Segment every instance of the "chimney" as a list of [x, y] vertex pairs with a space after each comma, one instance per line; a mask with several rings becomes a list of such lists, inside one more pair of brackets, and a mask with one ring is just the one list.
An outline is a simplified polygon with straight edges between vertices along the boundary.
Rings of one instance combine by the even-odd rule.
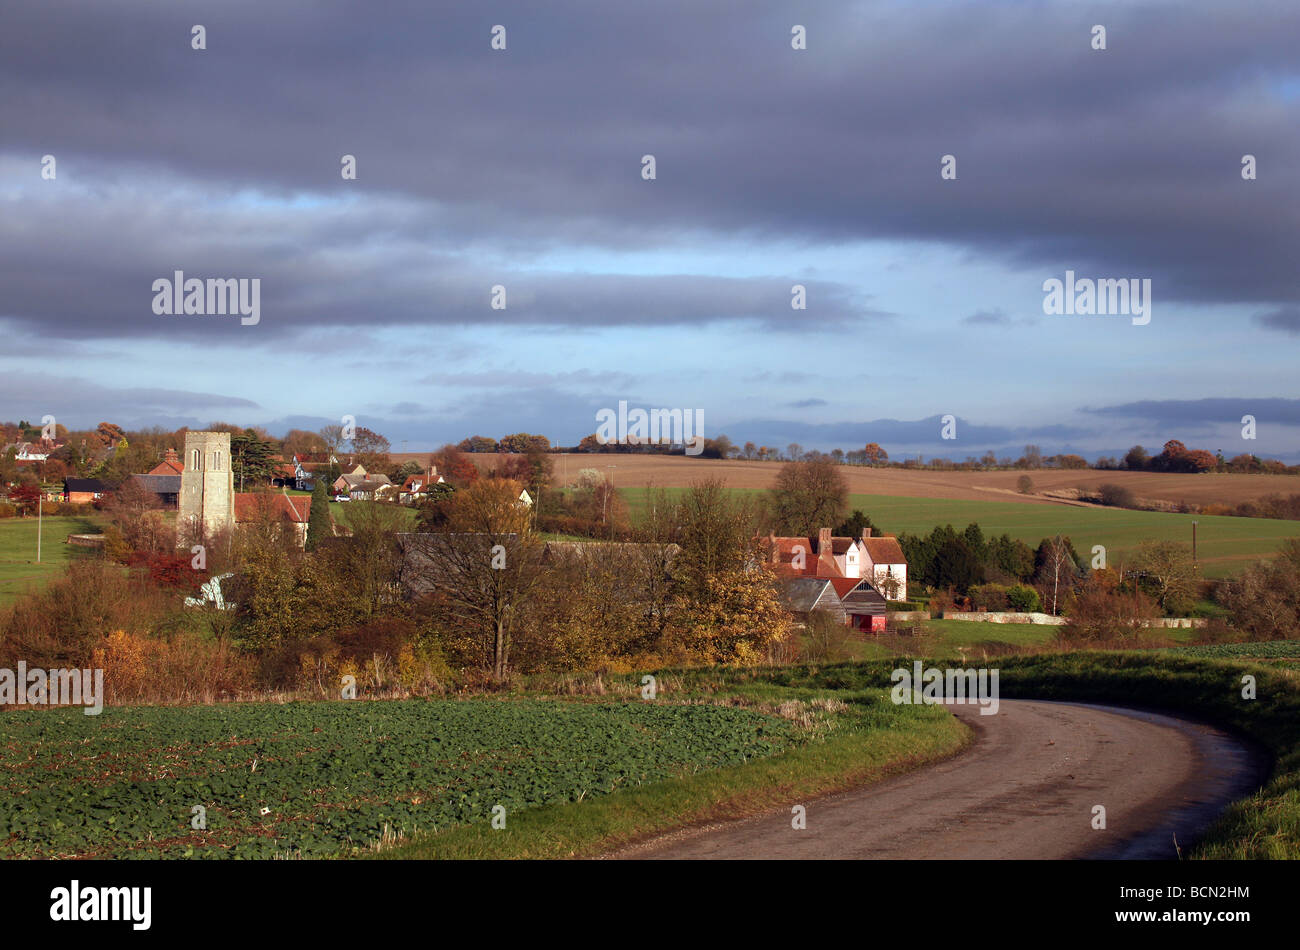
[[828, 527], [819, 528], [818, 547], [818, 554], [830, 552], [832, 548], [832, 529]]
[[175, 463], [179, 464], [179, 462], [177, 454], [173, 448], [169, 448], [165, 451], [164, 462], [171, 463]]
[[864, 527], [862, 531], [862, 535], [861, 536], [864, 541], [872, 537], [872, 528], [868, 527]]

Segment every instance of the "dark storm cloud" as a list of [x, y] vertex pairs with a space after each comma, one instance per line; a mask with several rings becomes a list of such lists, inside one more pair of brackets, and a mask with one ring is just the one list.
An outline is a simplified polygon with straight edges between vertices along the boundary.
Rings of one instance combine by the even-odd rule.
[[[328, 327], [345, 328], [346, 337], [306, 334], [317, 352], [364, 347], [375, 326], [448, 325], [543, 325], [569, 328], [696, 325], [724, 320], [752, 320], [770, 331], [806, 332], [806, 323], [790, 319], [790, 278], [730, 278], [695, 275], [581, 274], [465, 264], [461, 256], [416, 245], [415, 234], [393, 250], [366, 249], [367, 233], [386, 234], [405, 225], [391, 217], [391, 207], [355, 211], [343, 222], [336, 211], [290, 213], [276, 231], [255, 229], [234, 240], [229, 232], [246, 226], [236, 211], [224, 206], [193, 208], [188, 215], [192, 228], [210, 242], [179, 235], [160, 225], [168, 206], [165, 200], [137, 194], [107, 200], [118, 211], [110, 230], [97, 231], [81, 220], [48, 213], [33, 222], [16, 216], [0, 218], [0, 246], [12, 249], [0, 258], [0, 284], [6, 288], [0, 314], [45, 336], [81, 338], [149, 336], [172, 341], [214, 336], [226, 342], [256, 345], [262, 338]], [[260, 321], [245, 327], [238, 315], [154, 314], [154, 280], [174, 281], [177, 269], [185, 278], [260, 278]], [[889, 316], [869, 307], [853, 289], [831, 281], [809, 282], [821, 328], [868, 326]], [[505, 288], [505, 309], [492, 309], [493, 287]], [[257, 220], [268, 212], [247, 210]]]
[[[783, 445], [794, 440], [806, 446], [854, 448], [873, 442], [889, 447], [903, 447], [912, 451], [923, 448], [955, 459], [1009, 444], [1019, 444], [1040, 441], [1046, 445], [1061, 446], [1076, 438], [1085, 438], [1093, 434], [1092, 430], [1058, 424], [1034, 427], [1012, 427], [975, 424], [960, 417], [956, 419], [956, 439], [942, 439], [943, 417], [936, 415], [918, 420], [879, 419], [860, 422], [808, 423], [785, 420], [755, 419], [726, 424], [720, 428], [733, 437], [774, 445]], [[1059, 450], [1052, 448], [1048, 454]]]
[[[163, 193], [122, 213], [93, 200], [47, 206], [11, 200], [0, 228], [0, 312], [55, 334], [156, 335], [191, 332], [149, 322], [147, 283], [177, 265], [204, 276], [265, 275], [264, 335], [304, 323], [521, 321], [567, 326], [656, 326], [745, 317], [780, 329], [778, 281], [559, 275], [533, 281], [511, 267], [499, 274], [408, 246], [492, 247], [520, 258], [562, 245], [643, 250], [720, 237], [828, 242], [875, 238], [940, 240], [1024, 268], [1029, 287], [1069, 266], [1082, 275], [1152, 277], [1157, 300], [1294, 305], [1300, 298], [1294, 267], [1300, 209], [1292, 198], [1300, 164], [1300, 101], [1280, 93], [1294, 73], [1300, 9], [1290, 2], [1257, 3], [1241, 17], [1212, 2], [1106, 7], [1109, 50], [1089, 49], [1091, 15], [1072, 4], [848, 4], [839, 0], [788, 6], [679, 0], [645, 4], [575, 3], [464, 5], [394, 2], [374, 10], [338, 2], [229, 2], [214, 6], [48, 1], [7, 10], [0, 36], [0, 120], [5, 148], [33, 177], [40, 154], [59, 157], [60, 181], [79, 182], [98, 196], [114, 181], [187, 180], [197, 194]], [[287, 208], [203, 214], [203, 191], [248, 188], [290, 202]], [[311, 194], [356, 199], [326, 227], [292, 200]], [[488, 315], [484, 282], [519, 285], [518, 309]], [[824, 327], [870, 316], [843, 291]], [[208, 28], [208, 50], [191, 51], [188, 31], [197, 19]], [[1242, 181], [1239, 161], [1246, 151], [1259, 157], [1259, 180]], [[489, 51], [489, 27], [507, 25], [509, 50]], [[808, 50], [790, 50], [790, 24], [808, 26]], [[359, 180], [340, 180], [339, 157], [357, 155]], [[940, 181], [939, 157], [957, 156], [958, 180]], [[657, 156], [658, 180], [640, 180], [640, 157]], [[374, 214], [387, 201], [416, 209], [405, 217]], [[395, 244], [367, 257], [373, 237]]]
[[1300, 399], [1274, 398], [1208, 398], [1193, 400], [1155, 400], [1137, 401], [1109, 407], [1087, 408], [1082, 411], [1098, 415], [1137, 420], [1163, 427], [1195, 427], [1203, 429], [1221, 425], [1239, 426], [1244, 415], [1254, 416], [1258, 425], [1274, 424], [1292, 426], [1300, 425]]
[[1036, 316], [1013, 318], [1000, 308], [990, 310], [983, 310], [973, 313], [962, 319], [963, 324], [974, 326], [1002, 327], [1025, 326], [1032, 326], [1040, 322], [1040, 318]]
[[39, 373], [4, 373], [0, 380], [0, 403], [12, 417], [37, 419], [46, 414], [54, 415], [57, 421], [73, 429], [91, 427], [108, 418], [128, 429], [161, 426], [174, 429], [182, 426], [201, 427], [223, 412], [257, 410], [257, 402], [240, 397], [156, 387], [116, 387], [86, 380]]
[[963, 318], [962, 322], [966, 324], [975, 325], [1006, 326], [1012, 321], [1002, 309], [996, 309], [991, 311], [979, 311]]
[[1255, 319], [1257, 323], [1270, 329], [1279, 330], [1293, 335], [1300, 334], [1300, 307], [1287, 307], [1257, 315]]
[[418, 381], [424, 384], [435, 384], [502, 389], [536, 388], [557, 385], [564, 385], [593, 388], [606, 392], [630, 385], [637, 378], [630, 374], [619, 372], [593, 372], [586, 370], [554, 373], [516, 370], [503, 368], [495, 371], [438, 373]]

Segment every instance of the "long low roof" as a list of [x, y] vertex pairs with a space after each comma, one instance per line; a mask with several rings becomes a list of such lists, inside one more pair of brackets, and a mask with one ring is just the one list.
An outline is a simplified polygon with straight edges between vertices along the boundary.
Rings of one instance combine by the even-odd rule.
[[113, 486], [100, 479], [88, 478], [64, 478], [64, 488], [66, 492], [104, 492], [113, 490]]
[[183, 476], [177, 475], [160, 475], [138, 474], [131, 477], [147, 490], [160, 494], [180, 494]]

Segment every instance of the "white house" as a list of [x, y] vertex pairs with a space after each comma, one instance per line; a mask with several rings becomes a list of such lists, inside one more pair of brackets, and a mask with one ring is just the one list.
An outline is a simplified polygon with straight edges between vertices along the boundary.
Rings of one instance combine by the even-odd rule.
[[873, 537], [871, 529], [866, 527], [856, 544], [860, 552], [860, 575], [868, 580], [890, 600], [907, 600], [907, 562], [895, 536]]
[[7, 453], [10, 449], [14, 449], [16, 453], [15, 457], [17, 461], [44, 461], [48, 459], [50, 453], [45, 448], [30, 442], [8, 444], [0, 451], [0, 455]]

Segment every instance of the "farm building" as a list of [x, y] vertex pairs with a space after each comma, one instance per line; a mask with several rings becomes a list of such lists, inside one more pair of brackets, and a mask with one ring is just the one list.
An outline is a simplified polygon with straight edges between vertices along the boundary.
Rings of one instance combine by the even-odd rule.
[[805, 623], [814, 610], [819, 610], [831, 615], [838, 623], [848, 623], [843, 603], [830, 579], [807, 577], [797, 577], [784, 580], [782, 584], [783, 601], [787, 609], [800, 621]]
[[156, 495], [159, 505], [165, 508], [174, 509], [179, 508], [179, 501], [183, 477], [179, 474], [149, 474], [147, 475], [133, 475], [127, 481], [137, 483], [142, 489]]
[[854, 629], [878, 633], [886, 630], [887, 622], [887, 605], [885, 597], [867, 580], [844, 579], [834, 579], [830, 582], [835, 588], [840, 597], [848, 625]]

